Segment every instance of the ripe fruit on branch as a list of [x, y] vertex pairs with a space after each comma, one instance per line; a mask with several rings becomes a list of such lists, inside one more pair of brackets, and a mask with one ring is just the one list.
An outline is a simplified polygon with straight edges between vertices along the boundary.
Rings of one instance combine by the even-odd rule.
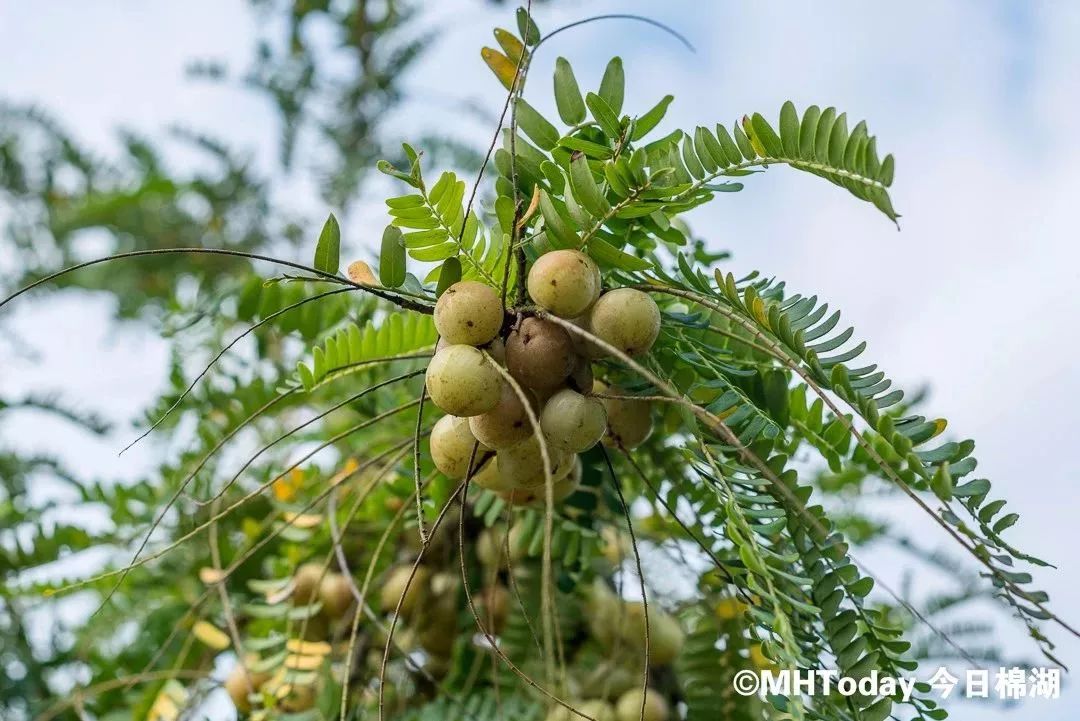
[[588, 316], [588, 329], [599, 338], [631, 356], [640, 355], [649, 352], [658, 335], [660, 326], [660, 314], [657, 305], [646, 293], [630, 288], [618, 288], [602, 295], [593, 306]]
[[576, 453], [583, 452], [596, 444], [604, 435], [607, 425], [607, 415], [604, 405], [597, 399], [585, 396], [568, 388], [557, 392], [545, 403], [540, 420], [541, 429], [555, 448]]
[[[542, 453], [538, 437], [534, 435], [514, 446], [497, 452], [496, 460], [499, 473], [511, 488], [531, 488], [545, 483], [545, 473]], [[566, 476], [572, 469], [574, 456], [553, 446], [550, 442], [546, 441], [550, 470], [554, 482]]]
[[[505, 341], [497, 335], [494, 339], [487, 343], [476, 347], [486, 352], [500, 365], [505, 366]], [[435, 353], [437, 353], [445, 348], [455, 344], [448, 341], [446, 338], [440, 337], [435, 347]]]
[[534, 317], [529, 317], [522, 320], [506, 339], [506, 355], [507, 369], [516, 380], [526, 387], [542, 391], [556, 388], [564, 382], [574, 368], [575, 360], [572, 343], [566, 331], [554, 323]]
[[481, 414], [491, 410], [497, 405], [501, 396], [502, 380], [497, 370], [484, 357], [480, 351], [470, 345], [451, 345], [438, 352], [430, 361], [426, 374], [427, 391], [433, 403], [445, 412], [456, 416], [467, 417]]
[[245, 668], [243, 664], [237, 664], [226, 678], [223, 686], [238, 711], [245, 713], [251, 710], [251, 704], [249, 700], [249, 695], [256, 692], [270, 677], [269, 673], [257, 673]]
[[322, 612], [331, 619], [337, 619], [343, 616], [351, 606], [354, 599], [349, 581], [343, 574], [328, 572], [320, 584], [318, 596], [322, 604]]
[[[467, 473], [470, 460], [473, 456], [473, 448], [477, 441], [470, 429], [469, 419], [446, 414], [433, 425], [429, 441], [429, 446], [433, 461], [437, 469], [449, 478], [456, 479], [464, 478]], [[478, 468], [489, 449], [482, 443], [477, 449], [474, 462]]]
[[528, 275], [527, 286], [530, 297], [541, 307], [563, 318], [572, 318], [585, 312], [599, 297], [601, 280], [598, 267], [590, 257], [577, 250], [556, 250], [544, 254], [534, 263]]
[[637, 721], [641, 720], [642, 701], [644, 696], [644, 714], [643, 721], [667, 721], [670, 714], [670, 709], [666, 700], [655, 690], [650, 688], [644, 693], [638, 688], [626, 692], [618, 700], [615, 707], [617, 721]]
[[461, 281], [448, 287], [439, 298], [434, 309], [434, 322], [439, 335], [452, 344], [483, 345], [495, 338], [502, 326], [503, 318], [503, 307], [498, 292], [490, 286], [476, 281]]
[[[507, 491], [499, 491], [499, 496], [512, 506], [546, 506], [546, 487], [542, 484], [526, 488], [517, 488]], [[582, 477], [582, 468], [580, 458], [575, 458], [573, 466], [569, 474], [563, 478], [553, 481], [553, 503], [558, 504], [565, 500], [577, 490], [580, 485]]]
[[484, 445], [494, 449], [505, 449], [527, 438], [533, 430], [524, 404], [516, 391], [508, 383], [502, 382], [501, 387], [501, 395], [498, 404], [488, 412], [468, 419], [469, 428], [473, 436]]
[[[651, 604], [648, 609], [649, 649], [649, 662], [651, 666], [664, 666], [673, 662], [681, 650], [684, 642], [684, 634], [677, 620], [655, 604]], [[630, 601], [625, 604], [620, 631], [624, 641], [636, 648], [644, 649], [645, 633], [645, 607], [641, 601]]]
[[[414, 576], [410, 566], [401, 565], [390, 569], [380, 591], [380, 609], [386, 613], [392, 613], [397, 608], [399, 600], [401, 600], [400, 614], [407, 617], [417, 608], [419, 601], [423, 598], [431, 574], [429, 569], [422, 565], [418, 567]], [[410, 575], [413, 581], [409, 584]]]
[[[650, 403], [646, 401], [600, 398], [607, 412], [607, 433], [604, 439], [606, 444], [627, 450], [637, 447], [647, 439], [652, 429], [652, 423]], [[609, 388], [600, 381], [594, 384], [594, 393], [610, 395], [624, 395], [625, 391], [615, 386]]]
[[298, 606], [304, 606], [309, 604], [316, 598], [321, 580], [324, 575], [324, 571], [321, 565], [316, 563], [305, 563], [296, 570], [293, 579], [293, 588], [290, 598], [293, 605]]
[[477, 538], [475, 549], [478, 558], [484, 566], [501, 570], [507, 569], [509, 565], [515, 564], [523, 558], [527, 551], [525, 544], [525, 534], [526, 528], [519, 523], [511, 527], [507, 538], [505, 527], [497, 526], [483, 530]]

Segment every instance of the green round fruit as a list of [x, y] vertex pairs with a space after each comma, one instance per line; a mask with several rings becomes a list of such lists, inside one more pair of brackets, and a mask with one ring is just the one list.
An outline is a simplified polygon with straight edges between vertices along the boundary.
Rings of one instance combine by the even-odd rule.
[[468, 417], [488, 412], [497, 405], [501, 396], [502, 379], [495, 367], [485, 359], [480, 351], [470, 345], [451, 345], [438, 352], [430, 361], [426, 374], [427, 391], [433, 403], [445, 412], [455, 416]]
[[600, 400], [585, 396], [571, 389], [563, 389], [554, 394], [544, 406], [540, 420], [541, 427], [545, 435], [553, 445], [561, 450], [580, 453], [595, 445], [603, 437], [607, 427], [607, 415], [604, 405]]
[[657, 305], [646, 293], [630, 288], [618, 288], [602, 295], [593, 306], [588, 317], [588, 327], [594, 335], [630, 356], [640, 355], [649, 352], [659, 333], [661, 318]]
[[[470, 419], [447, 415], [440, 418], [433, 426], [429, 441], [429, 446], [433, 462], [438, 470], [448, 477], [455, 479], [464, 478], [467, 473], [470, 460], [473, 456], [473, 449], [477, 441], [470, 429]], [[484, 456], [490, 449], [481, 443], [476, 452], [474, 463], [479, 468]]]
[[555, 323], [534, 317], [529, 317], [522, 320], [506, 339], [506, 355], [507, 369], [516, 380], [525, 387], [541, 391], [556, 388], [564, 382], [574, 368], [575, 360], [572, 343], [566, 331]]
[[578, 250], [556, 250], [544, 254], [534, 263], [528, 275], [527, 286], [530, 297], [541, 307], [560, 317], [570, 318], [580, 315], [596, 301], [600, 292], [600, 276], [598, 267], [590, 257]]
[[439, 298], [434, 309], [434, 322], [439, 335], [451, 344], [482, 345], [492, 341], [500, 331], [503, 321], [503, 306], [498, 292], [490, 286], [476, 281], [461, 281], [448, 287]]

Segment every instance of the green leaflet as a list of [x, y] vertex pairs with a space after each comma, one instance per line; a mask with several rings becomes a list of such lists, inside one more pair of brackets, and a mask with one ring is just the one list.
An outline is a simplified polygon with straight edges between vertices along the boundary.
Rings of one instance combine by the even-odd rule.
[[331, 212], [325, 222], [316, 246], [314, 261], [314, 268], [329, 273], [337, 273], [340, 263], [340, 228], [335, 215]]

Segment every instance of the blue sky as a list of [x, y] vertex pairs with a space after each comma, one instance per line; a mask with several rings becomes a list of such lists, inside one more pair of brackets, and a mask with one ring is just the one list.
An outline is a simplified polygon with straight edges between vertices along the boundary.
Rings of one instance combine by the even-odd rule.
[[[869, 345], [868, 356], [905, 387], [932, 386], [927, 412], [947, 417], [955, 437], [976, 438], [980, 470], [1023, 519], [1010, 533], [1015, 545], [1059, 563], [1060, 570], [1035, 574], [1059, 612], [1075, 621], [1080, 613], [1080, 562], [1073, 551], [1079, 475], [1069, 449], [1080, 421], [1076, 290], [1080, 265], [1073, 214], [1080, 188], [1074, 168], [1080, 163], [1080, 4], [1064, 2], [733, 2], [557, 1], [536, 11], [542, 28], [603, 12], [640, 12], [682, 30], [698, 48], [695, 55], [653, 29], [616, 20], [564, 33], [540, 52], [527, 97], [542, 110], [550, 109], [550, 69], [557, 54], [571, 58], [583, 85], [595, 85], [609, 54], [623, 55], [629, 80], [628, 111], [644, 110], [669, 90], [677, 96], [665, 125], [683, 127], [731, 120], [753, 110], [774, 118], [783, 100], [835, 105], [868, 122], [882, 149], [898, 156], [894, 203], [903, 216], [901, 233], [875, 211], [813, 177], [778, 169], [749, 179], [744, 193], [720, 198], [691, 217], [696, 233], [735, 253], [732, 270], [760, 269], [786, 279], [793, 291], [818, 293], [840, 309]], [[87, 142], [109, 148], [118, 123], [160, 136], [172, 121], [214, 130], [270, 162], [276, 123], [262, 102], [235, 90], [185, 81], [182, 68], [194, 57], [225, 58], [241, 69], [250, 55], [253, 22], [247, 3], [231, 0], [164, 3], [54, 1], [50, 3], [0, 2], [0, 95], [49, 107]], [[162, 347], [152, 339], [104, 327], [105, 308], [74, 299], [16, 313], [12, 321], [22, 331], [45, 322], [54, 332], [39, 338], [46, 364], [12, 364], [18, 371], [0, 375], [4, 389], [59, 387], [122, 418], [143, 403], [161, 377]], [[512, 23], [507, 9], [489, 9], [472, 0], [431, 3], [422, 22], [439, 30], [438, 40], [407, 83], [410, 99], [386, 127], [403, 138], [438, 129], [482, 144], [491, 130], [453, 113], [433, 98], [466, 94], [495, 111], [502, 93], [479, 60], [478, 45], [492, 44], [491, 25]], [[28, 445], [41, 444], [46, 430], [73, 445], [89, 468], [114, 475], [130, 472], [149, 456], [116, 458], [114, 446], [100, 447], [34, 419], [13, 432]], [[1067, 688], [1062, 701], [1025, 704], [1006, 713], [960, 706], [954, 718], [1058, 721], [1077, 717], [1080, 693]], [[355, 256], [373, 250], [383, 219], [377, 183], [346, 225]], [[911, 534], [930, 546], [945, 544], [943, 534], [913, 508], [889, 505]], [[868, 553], [863, 560], [889, 581], [900, 579], [895, 555]], [[1080, 643], [1052, 630], [1065, 662], [1080, 663]], [[327, 210], [303, 192], [290, 196], [315, 218]], [[1010, 643], [1026, 643], [1005, 619], [1000, 637]]]

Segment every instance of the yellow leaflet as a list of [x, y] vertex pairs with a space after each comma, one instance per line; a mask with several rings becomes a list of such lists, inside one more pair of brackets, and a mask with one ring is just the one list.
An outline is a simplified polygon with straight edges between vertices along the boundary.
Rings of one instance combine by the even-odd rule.
[[273, 484], [273, 492], [276, 499], [283, 502], [288, 502], [294, 500], [304, 481], [304, 471], [300, 469], [293, 469], [287, 476], [277, 479]]
[[379, 285], [379, 283], [370, 267], [368, 263], [358, 260], [349, 265], [347, 271], [347, 275], [353, 282], [366, 285]]
[[727, 598], [720, 601], [717, 605], [715, 611], [717, 617], [721, 620], [733, 620], [741, 617], [746, 608], [745, 604], [738, 600], [733, 598]]
[[286, 650], [291, 653], [305, 655], [327, 655], [331, 652], [332, 648], [327, 642], [317, 642], [305, 641], [298, 639], [288, 639], [286, 643]]
[[349, 458], [345, 463], [341, 470], [330, 479], [330, 485], [337, 485], [353, 475], [360, 467], [359, 462], [354, 458]]
[[201, 582], [207, 585], [211, 585], [221, 582], [225, 577], [224, 571], [221, 569], [217, 569], [209, 567], [204, 567], [199, 569], [198, 574]]
[[769, 157], [764, 148], [764, 147], [754, 133], [749, 116], [744, 115], [742, 119], [742, 126], [754, 150], [762, 157]]
[[481, 50], [482, 58], [495, 75], [508, 91], [513, 88], [516, 74], [516, 65], [508, 58], [501, 53], [491, 48], [485, 47]]
[[316, 655], [309, 656], [291, 655], [286, 657], [284, 663], [284, 667], [291, 670], [308, 671], [316, 670], [322, 666], [324, 656]]
[[302, 529], [315, 527], [321, 524], [323, 520], [323, 516], [319, 514], [302, 514], [290, 512], [285, 512], [282, 517], [286, 523], [298, 528]]
[[751, 310], [755, 317], [763, 326], [768, 327], [769, 325], [765, 304], [760, 297], [755, 297], [752, 306]]
[[205, 620], [199, 620], [193, 627], [192, 632], [197, 639], [207, 646], [215, 650], [224, 650], [230, 646], [230, 640], [227, 634]]
[[494, 31], [494, 35], [500, 46], [506, 54], [509, 60], [516, 64], [520, 60], [525, 49], [523, 43], [514, 35], [505, 29], [497, 28]]

